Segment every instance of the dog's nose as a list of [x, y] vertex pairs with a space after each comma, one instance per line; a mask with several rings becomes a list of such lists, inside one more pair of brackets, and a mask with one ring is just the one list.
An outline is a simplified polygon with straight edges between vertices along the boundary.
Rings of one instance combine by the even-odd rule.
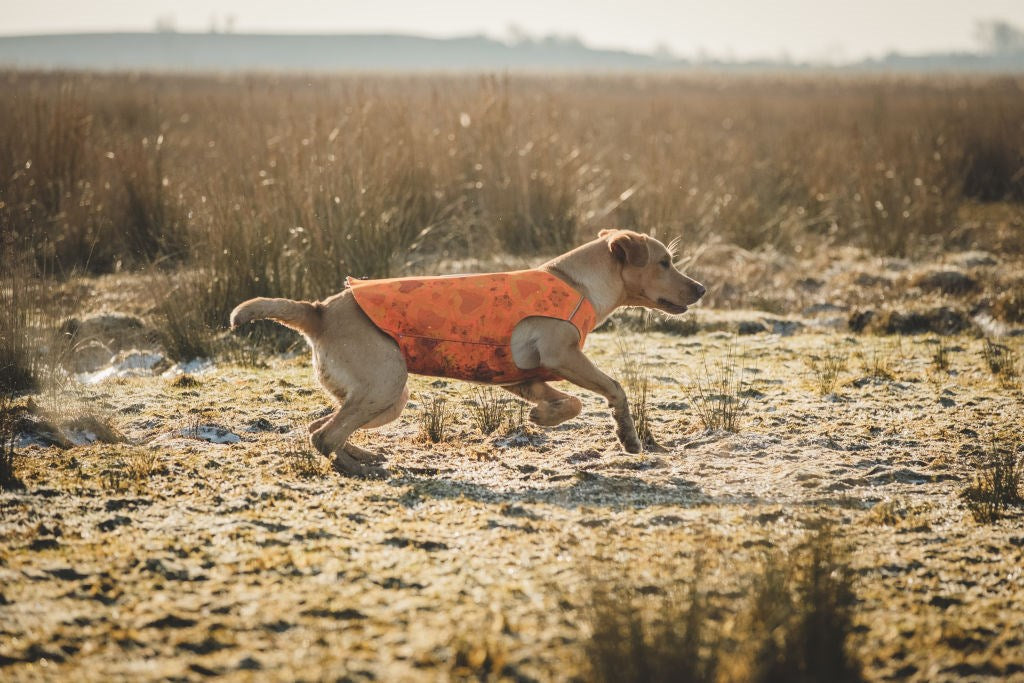
[[701, 284], [697, 283], [695, 288], [696, 294], [697, 299], [700, 299], [707, 291], [705, 287]]

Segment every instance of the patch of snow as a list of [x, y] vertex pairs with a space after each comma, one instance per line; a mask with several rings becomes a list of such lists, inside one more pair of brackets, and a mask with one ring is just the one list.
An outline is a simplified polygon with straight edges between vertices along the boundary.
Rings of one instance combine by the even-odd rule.
[[15, 446], [17, 450], [23, 450], [33, 446], [44, 447], [48, 447], [52, 445], [49, 441], [45, 440], [34, 434], [29, 434], [23, 433], [19, 435]]
[[150, 351], [141, 351], [135, 349], [117, 355], [111, 364], [94, 372], [86, 372], [75, 374], [76, 379], [83, 384], [94, 384], [116, 377], [147, 376], [151, 374], [154, 367], [164, 360], [164, 355]]
[[195, 427], [187, 427], [183, 428], [178, 432], [180, 436], [201, 440], [216, 444], [227, 444], [240, 443], [241, 437], [226, 429], [213, 425], [200, 425]]
[[1009, 331], [1009, 326], [1002, 322], [997, 320], [988, 314], [982, 313], [974, 316], [973, 320], [984, 334], [991, 337], [999, 337], [1006, 336]]
[[196, 358], [189, 361], [178, 363], [162, 373], [162, 377], [167, 378], [173, 378], [185, 374], [201, 374], [212, 370], [216, 367], [214, 363], [211, 359], [205, 358]]
[[65, 433], [68, 439], [73, 445], [78, 446], [89, 445], [96, 442], [98, 437], [95, 433], [87, 430], [78, 431], [74, 430], [66, 430]]

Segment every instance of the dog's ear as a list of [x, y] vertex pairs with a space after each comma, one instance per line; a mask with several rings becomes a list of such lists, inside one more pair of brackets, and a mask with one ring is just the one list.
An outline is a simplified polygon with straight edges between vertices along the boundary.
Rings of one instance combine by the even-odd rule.
[[610, 251], [616, 259], [623, 263], [636, 267], [641, 267], [647, 265], [649, 258], [649, 252], [647, 242], [647, 236], [629, 230], [602, 230], [598, 235], [606, 240]]

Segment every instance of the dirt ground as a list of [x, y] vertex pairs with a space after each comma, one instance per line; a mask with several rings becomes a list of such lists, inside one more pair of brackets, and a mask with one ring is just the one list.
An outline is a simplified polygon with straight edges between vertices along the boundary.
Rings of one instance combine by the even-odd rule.
[[[823, 519], [834, 523], [856, 569], [855, 647], [868, 680], [1024, 680], [1024, 516], [1018, 513], [988, 525], [976, 522], [959, 495], [992, 442], [1019, 438], [1024, 404], [1019, 378], [993, 375], [985, 361], [985, 325], [998, 323], [1004, 352], [1020, 358], [1024, 347], [1014, 321], [986, 315], [1020, 264], [993, 265], [968, 254], [964, 262], [870, 270], [882, 283], [859, 279], [855, 266], [797, 274], [767, 264], [760, 301], [739, 302], [721, 287], [711, 288], [709, 307], [692, 313], [694, 330], [673, 331], [600, 330], [587, 341], [595, 363], [621, 377], [622, 345], [634, 350], [648, 372], [653, 432], [667, 451], [628, 456], [615, 442], [609, 409], [596, 396], [568, 388], [584, 399], [584, 414], [552, 430], [521, 425], [518, 410], [489, 437], [472, 425], [470, 384], [414, 377], [411, 403], [398, 421], [354, 437], [357, 444], [387, 456], [387, 477], [366, 481], [341, 477], [304, 443], [305, 426], [328, 407], [311, 376], [307, 353], [269, 358], [265, 367], [220, 364], [118, 375], [35, 399], [45, 411], [102, 416], [125, 440], [109, 444], [83, 421], [65, 427], [71, 446], [61, 449], [27, 433], [17, 449], [26, 490], [0, 493], [0, 678], [7, 680], [189, 680], [219, 674], [235, 679], [432, 681], [494, 669], [498, 678], [566, 681], [583, 675], [587, 603], [595, 574], [613, 566], [630, 585], [653, 594], [687, 577], [701, 553], [706, 586], [720, 596], [742, 597], [743, 581], [767, 548], [788, 549]], [[693, 383], [708, 378], [725, 358], [733, 358], [742, 404], [739, 432], [707, 431], [699, 420]], [[914, 282], [914, 305], [962, 310], [966, 328], [911, 333], [879, 335], [891, 301], [878, 293]], [[456, 416], [445, 440], [434, 445], [420, 434], [423, 409], [435, 396], [446, 396]], [[842, 360], [835, 387], [825, 392], [812, 366], [830, 357]], [[921, 274], [952, 269], [968, 274], [974, 285], [949, 277], [947, 291]], [[109, 290], [94, 283], [96, 308], [110, 309]], [[857, 315], [868, 309], [874, 321], [856, 333]], [[731, 254], [719, 267], [734, 268], [744, 254]], [[702, 277], [710, 283], [717, 262], [710, 260]]]

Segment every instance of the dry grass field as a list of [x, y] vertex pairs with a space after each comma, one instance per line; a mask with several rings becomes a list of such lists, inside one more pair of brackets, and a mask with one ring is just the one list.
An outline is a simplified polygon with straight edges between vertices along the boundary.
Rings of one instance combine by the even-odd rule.
[[[0, 680], [338, 680], [697, 681], [1024, 680], [1024, 379], [1024, 81], [1017, 79], [867, 79], [848, 76], [452, 77], [218, 78], [4, 73], [0, 124]], [[702, 304], [678, 319], [623, 310], [588, 339], [588, 355], [627, 386], [635, 418], [661, 447], [635, 456], [620, 451], [604, 401], [579, 389], [584, 414], [552, 430], [531, 426], [518, 399], [455, 381], [413, 377], [411, 403], [398, 421], [354, 438], [389, 459], [376, 479], [342, 477], [305, 442], [305, 425], [328, 409], [301, 339], [270, 324], [229, 334], [227, 311], [257, 294], [321, 299], [356, 276], [500, 270], [532, 265], [613, 225], [679, 239], [687, 272], [709, 287]]]

